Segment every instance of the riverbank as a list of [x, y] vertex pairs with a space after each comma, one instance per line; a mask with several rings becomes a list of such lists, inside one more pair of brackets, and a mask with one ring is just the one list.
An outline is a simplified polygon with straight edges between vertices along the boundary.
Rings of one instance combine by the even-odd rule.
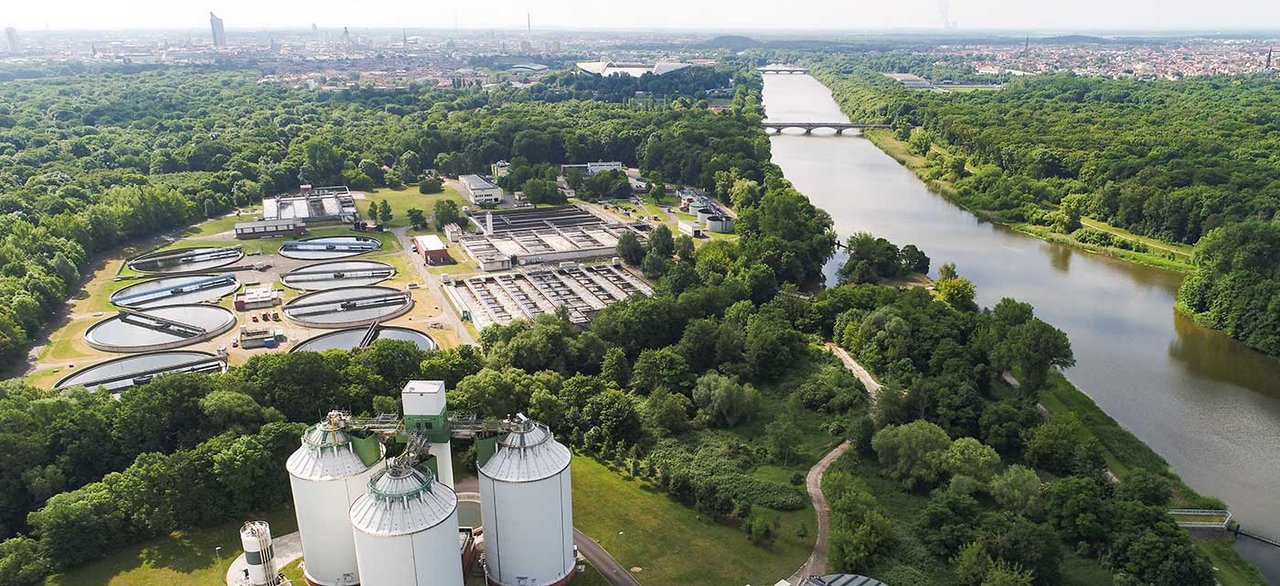
[[[1054, 372], [1040, 397], [1040, 402], [1052, 417], [1073, 414], [1081, 421], [1087, 439], [1094, 439], [1100, 445], [1109, 470], [1122, 480], [1133, 470], [1142, 469], [1162, 475], [1173, 483], [1173, 506], [1177, 508], [1196, 508], [1217, 509], [1226, 508], [1226, 504], [1217, 498], [1204, 496], [1189, 487], [1165, 460], [1147, 445], [1109, 416], [1088, 396], [1059, 373]], [[1206, 538], [1193, 535], [1193, 542], [1198, 550], [1211, 560], [1220, 583], [1224, 586], [1242, 585], [1251, 586], [1265, 586], [1267, 582], [1258, 569], [1244, 559], [1231, 547], [1232, 539], [1224, 530], [1222, 538]]]
[[1074, 247], [1088, 252], [1156, 268], [1186, 273], [1193, 270], [1191, 247], [1173, 245], [1137, 235], [1093, 219], [1082, 218], [1082, 224], [1087, 228], [1107, 234], [1113, 238], [1139, 245], [1147, 249], [1158, 248], [1160, 253], [1144, 252], [1081, 242], [1069, 235], [1052, 232], [1048, 227], [1024, 222], [1008, 222], [985, 210], [971, 207], [960, 197], [952, 184], [946, 180], [931, 178], [929, 174], [930, 166], [926, 157], [911, 153], [906, 143], [897, 139], [890, 130], [868, 129], [862, 135], [883, 152], [911, 171], [932, 190], [983, 220], [1003, 225], [1024, 234], [1055, 243]]

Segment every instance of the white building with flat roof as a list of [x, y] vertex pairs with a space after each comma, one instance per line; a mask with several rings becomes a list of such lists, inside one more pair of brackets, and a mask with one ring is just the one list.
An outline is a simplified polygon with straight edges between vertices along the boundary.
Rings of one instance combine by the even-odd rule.
[[460, 176], [459, 180], [463, 187], [464, 194], [470, 202], [476, 205], [496, 205], [502, 202], [503, 194], [500, 188], [481, 176], [472, 174]]

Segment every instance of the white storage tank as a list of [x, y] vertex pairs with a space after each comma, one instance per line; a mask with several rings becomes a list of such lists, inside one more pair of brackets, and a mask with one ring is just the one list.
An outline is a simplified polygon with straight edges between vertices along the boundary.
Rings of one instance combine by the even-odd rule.
[[513, 422], [513, 431], [498, 441], [496, 451], [479, 469], [482, 520], [484, 529], [486, 572], [490, 584], [501, 586], [550, 586], [565, 583], [576, 568], [576, 554], [573, 543], [573, 528], [569, 449], [555, 441], [549, 429], [520, 415]]
[[457, 509], [457, 496], [449, 487], [437, 481], [431, 471], [423, 466], [391, 465], [371, 479], [368, 493], [357, 500], [350, 510], [350, 515], [362, 586], [463, 586], [462, 554]]
[[333, 411], [324, 421], [307, 429], [302, 438], [302, 446], [288, 458], [287, 464], [303, 552], [304, 575], [309, 583], [319, 586], [349, 586], [360, 583], [349, 512], [351, 505], [367, 491], [368, 481], [379, 469], [374, 466], [381, 458], [383, 449], [376, 436], [368, 435], [352, 429], [347, 415]]
[[264, 521], [248, 521], [241, 527], [240, 534], [246, 561], [247, 582], [249, 586], [277, 586], [279, 582], [279, 576], [274, 560], [274, 553], [269, 525]]

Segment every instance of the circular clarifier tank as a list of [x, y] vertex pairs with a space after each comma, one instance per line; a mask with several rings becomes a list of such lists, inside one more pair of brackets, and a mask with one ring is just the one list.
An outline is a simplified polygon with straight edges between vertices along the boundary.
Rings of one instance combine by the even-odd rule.
[[355, 286], [371, 286], [395, 275], [396, 270], [386, 263], [363, 260], [325, 262], [304, 266], [293, 270], [283, 276], [282, 281], [287, 287], [307, 291], [316, 291]]
[[351, 235], [347, 236], [319, 237], [281, 243], [280, 255], [292, 259], [307, 260], [332, 260], [354, 256], [377, 250], [381, 247], [381, 241], [371, 237]]
[[370, 328], [351, 328], [330, 332], [316, 336], [302, 342], [293, 348], [291, 352], [318, 352], [335, 349], [348, 350], [367, 346], [378, 340], [401, 340], [413, 342], [420, 350], [435, 350], [438, 346], [430, 336], [423, 332], [408, 328], [379, 326], [370, 333]]
[[286, 317], [301, 325], [322, 328], [345, 328], [366, 325], [391, 319], [405, 313], [411, 309], [413, 302], [410, 293], [387, 287], [371, 286], [367, 287], [349, 287], [309, 293], [294, 299], [284, 306], [283, 311]]
[[192, 351], [166, 351], [131, 355], [91, 365], [60, 380], [54, 387], [58, 389], [79, 385], [92, 389], [101, 388], [111, 391], [119, 390], [147, 382], [156, 376], [163, 374], [182, 372], [220, 372], [226, 369], [226, 362], [211, 353]]
[[143, 352], [164, 350], [182, 347], [211, 339], [233, 328], [236, 322], [234, 314], [228, 309], [213, 305], [194, 304], [158, 307], [138, 310], [124, 309], [115, 316], [103, 320], [90, 327], [85, 334], [86, 343], [93, 348], [110, 352]]
[[232, 273], [222, 275], [193, 275], [155, 279], [134, 284], [113, 293], [109, 301], [116, 306], [137, 309], [176, 305], [193, 304], [204, 302], [214, 302], [236, 291], [239, 287], [238, 281]]
[[130, 268], [137, 271], [149, 273], [186, 273], [207, 271], [232, 264], [244, 257], [244, 251], [238, 246], [232, 247], [190, 247], [155, 251], [138, 256], [127, 262]]

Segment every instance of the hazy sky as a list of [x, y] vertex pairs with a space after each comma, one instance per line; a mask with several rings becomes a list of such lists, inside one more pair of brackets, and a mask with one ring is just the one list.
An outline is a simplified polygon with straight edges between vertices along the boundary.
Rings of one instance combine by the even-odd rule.
[[[252, 28], [301, 28], [316, 23], [323, 27], [524, 28], [526, 12], [532, 13], [534, 27], [553, 28], [784, 29], [829, 29], [941, 28], [942, 0], [378, 0], [364, 2], [317, 0], [5, 0], [0, 7], [0, 23], [26, 29], [197, 28], [207, 27], [207, 12], [212, 10], [225, 20], [229, 30]], [[950, 0], [950, 17], [963, 29], [987, 28], [1056, 30], [1081, 29], [1280, 29], [1280, 0]]]

